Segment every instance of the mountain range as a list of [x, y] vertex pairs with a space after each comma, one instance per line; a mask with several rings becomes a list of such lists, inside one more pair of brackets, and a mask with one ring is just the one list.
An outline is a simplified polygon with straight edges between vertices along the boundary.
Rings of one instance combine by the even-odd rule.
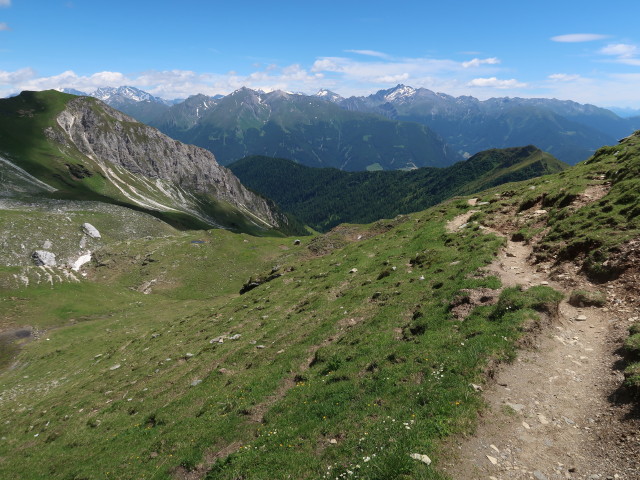
[[225, 96], [196, 95], [185, 100], [166, 101], [131, 87], [101, 89], [91, 94], [102, 98], [107, 103], [179, 140], [210, 149], [224, 165], [249, 155], [261, 155], [288, 158], [308, 166], [334, 167], [346, 170], [413, 168], [423, 166], [446, 166], [484, 150], [533, 144], [564, 162], [574, 164], [587, 158], [601, 145], [610, 144], [640, 128], [640, 117], [623, 118], [606, 109], [574, 102], [540, 98], [493, 98], [482, 101], [470, 96], [455, 97], [422, 88], [400, 85], [371, 95], [345, 98], [326, 89], [314, 95], [256, 91], [244, 88]]

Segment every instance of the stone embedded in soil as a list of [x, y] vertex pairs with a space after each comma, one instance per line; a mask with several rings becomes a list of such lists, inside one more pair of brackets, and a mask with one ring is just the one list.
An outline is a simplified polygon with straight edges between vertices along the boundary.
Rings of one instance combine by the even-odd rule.
[[538, 480], [548, 480], [546, 476], [541, 472], [537, 470], [533, 472], [534, 477]]
[[574, 319], [577, 321], [586, 321], [587, 319], [588, 318], [584, 315], [579, 315]]
[[422, 462], [426, 464], [426, 465], [430, 465], [431, 464], [431, 460], [427, 455], [415, 453], [409, 454], [411, 458]]
[[494, 465], [497, 465], [498, 463], [498, 459], [492, 456], [488, 455], [486, 455], [487, 459]]

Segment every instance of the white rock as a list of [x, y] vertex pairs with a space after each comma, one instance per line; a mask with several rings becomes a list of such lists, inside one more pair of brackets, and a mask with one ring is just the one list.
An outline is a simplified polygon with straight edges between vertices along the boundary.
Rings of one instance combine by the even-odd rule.
[[112, 370], [112, 371], [120, 368], [121, 366], [120, 364], [116, 364], [111, 367], [110, 366], [110, 370]]
[[586, 321], [587, 319], [588, 318], [584, 315], [579, 315], [576, 317], [576, 321]]
[[101, 238], [101, 234], [99, 232], [94, 226], [89, 223], [84, 223], [82, 226], [84, 233], [93, 238]]
[[357, 268], [353, 268], [348, 272], [351, 273], [357, 273], [358, 271], [358, 269]]
[[417, 453], [413, 453], [409, 455], [411, 458], [422, 462], [426, 464], [426, 465], [430, 465], [431, 463], [431, 459], [426, 455]]
[[486, 455], [486, 456], [490, 462], [494, 465], [497, 465], [498, 463], [497, 457], [496, 459], [495, 457], [488, 455]]
[[56, 266], [56, 256], [54, 253], [44, 250], [37, 250], [32, 254], [32, 258], [36, 266], [47, 266], [52, 267]]

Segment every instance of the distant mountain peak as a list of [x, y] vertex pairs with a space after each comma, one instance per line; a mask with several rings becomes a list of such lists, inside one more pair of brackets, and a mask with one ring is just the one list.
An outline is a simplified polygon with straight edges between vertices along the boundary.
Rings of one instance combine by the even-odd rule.
[[415, 88], [401, 84], [398, 85], [392, 89], [388, 90], [384, 96], [386, 100], [390, 102], [408, 98], [412, 97], [416, 94], [417, 90]]
[[336, 93], [330, 90], [322, 88], [315, 95], [315, 97], [334, 102], [337, 102], [343, 99], [343, 97]]

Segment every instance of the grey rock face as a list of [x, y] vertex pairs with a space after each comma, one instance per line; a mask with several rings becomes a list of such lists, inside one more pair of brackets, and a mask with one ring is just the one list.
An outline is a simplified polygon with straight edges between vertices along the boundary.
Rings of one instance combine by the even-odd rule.
[[42, 266], [55, 267], [57, 263], [56, 262], [56, 256], [54, 253], [44, 250], [37, 250], [32, 254], [32, 258], [36, 266]]
[[286, 217], [278, 213], [268, 201], [246, 189], [232, 172], [218, 164], [213, 155], [207, 150], [173, 140], [153, 128], [140, 123], [103, 103], [87, 97], [80, 97], [69, 102], [66, 109], [58, 116], [57, 122], [69, 138], [64, 139], [50, 131], [49, 137], [63, 143], [70, 142], [83, 153], [105, 167], [120, 166], [134, 174], [143, 176], [149, 179], [160, 179], [194, 192], [208, 194], [227, 202], [244, 212], [247, 217], [266, 226], [278, 227], [286, 223]]

